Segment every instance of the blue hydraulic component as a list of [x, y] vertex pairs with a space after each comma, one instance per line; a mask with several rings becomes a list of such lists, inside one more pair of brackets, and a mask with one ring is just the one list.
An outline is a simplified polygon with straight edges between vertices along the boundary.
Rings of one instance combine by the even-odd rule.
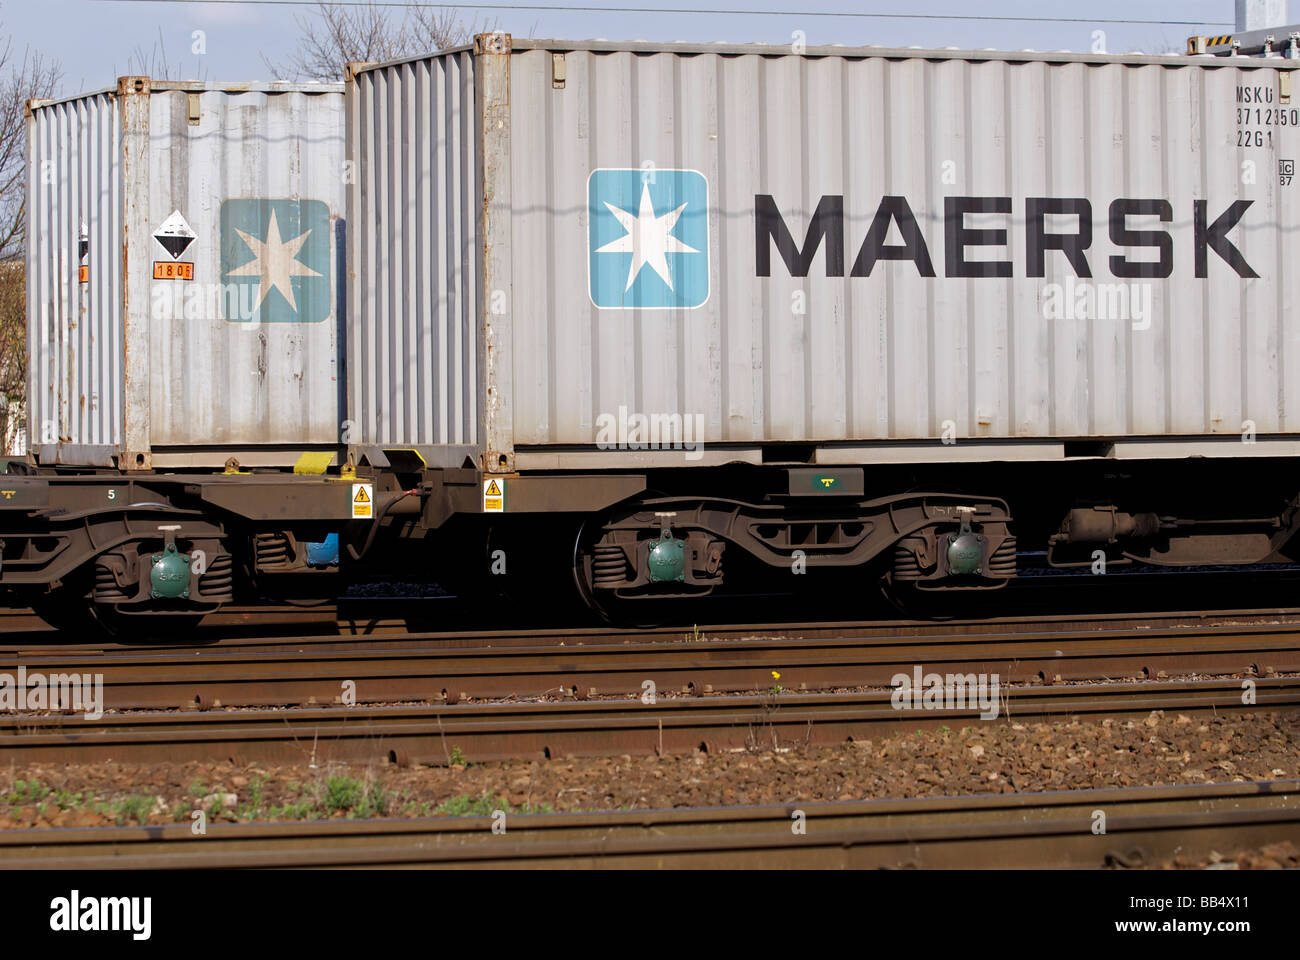
[[337, 566], [339, 562], [339, 536], [336, 532], [327, 535], [323, 542], [306, 542], [306, 553], [307, 565], [313, 567]]

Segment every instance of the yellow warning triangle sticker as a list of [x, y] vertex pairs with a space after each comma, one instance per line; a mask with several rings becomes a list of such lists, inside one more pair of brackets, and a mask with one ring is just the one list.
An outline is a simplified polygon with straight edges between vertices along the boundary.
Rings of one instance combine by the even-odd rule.
[[359, 503], [366, 503], [370, 502], [370, 498], [367, 494], [364, 486], [360, 486], [357, 490], [356, 494], [354, 498], [354, 502]]
[[485, 496], [500, 496], [500, 490], [495, 480], [490, 480]]

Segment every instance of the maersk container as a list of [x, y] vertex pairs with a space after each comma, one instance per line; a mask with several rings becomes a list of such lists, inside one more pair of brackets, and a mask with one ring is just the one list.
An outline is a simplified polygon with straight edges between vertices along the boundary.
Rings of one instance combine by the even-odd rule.
[[292, 465], [305, 452], [339, 449], [343, 428], [344, 159], [343, 88], [337, 84], [175, 82], [124, 76], [114, 88], [62, 100], [30, 102], [28, 112], [28, 195], [29, 433], [31, 450], [41, 463], [118, 464], [128, 469], [220, 465], [232, 457], [244, 465]]
[[489, 471], [682, 463], [681, 451], [642, 449], [621, 425], [658, 416], [701, 425], [705, 450], [692, 463], [805, 459], [815, 462], [1300, 453], [1300, 300], [1299, 112], [1289, 59], [989, 52], [545, 41], [489, 34], [469, 48], [385, 65], [353, 65], [347, 81], [349, 150], [357, 172], [350, 190], [350, 412], [360, 456], [414, 446], [428, 462], [460, 466], [466, 457]]

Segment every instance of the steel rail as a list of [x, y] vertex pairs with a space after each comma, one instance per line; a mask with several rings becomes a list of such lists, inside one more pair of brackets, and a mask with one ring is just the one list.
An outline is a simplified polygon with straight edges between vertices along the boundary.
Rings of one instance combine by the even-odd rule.
[[1002, 683], [1106, 680], [1201, 675], [1264, 675], [1300, 672], [1300, 624], [1173, 629], [1071, 630], [1057, 633], [848, 636], [797, 639], [759, 638], [629, 642], [603, 641], [569, 645], [496, 646], [494, 637], [481, 637], [478, 645], [449, 647], [438, 637], [414, 637], [357, 647], [305, 642], [293, 646], [242, 644], [143, 651], [36, 650], [0, 652], [0, 674], [102, 675], [104, 709], [180, 709], [240, 706], [327, 704], [345, 700], [344, 683], [357, 703], [445, 700], [453, 703], [466, 698], [640, 696], [647, 680], [666, 693], [702, 694], [780, 688], [811, 691], [888, 685], [898, 673], [998, 674]]
[[[1204, 856], [1300, 838], [1300, 780], [865, 801], [609, 812], [230, 824], [214, 823], [195, 836], [190, 824], [0, 831], [0, 867], [15, 869], [124, 869], [441, 867], [446, 868], [705, 868], [884, 867], [971, 868], [1144, 866], [1175, 855]], [[1098, 831], [1098, 811], [1104, 815], [1104, 831]]]
[[[615, 642], [674, 641], [698, 635], [716, 639], [738, 639], [758, 635], [775, 638], [825, 638], [852, 634], [863, 637], [880, 637], [1039, 633], [1063, 630], [1156, 629], [1264, 623], [1300, 625], [1300, 608], [1288, 607], [1114, 613], [1044, 614], [937, 621], [898, 619], [722, 623], [705, 625], [622, 628], [603, 626], [577, 626], [536, 629], [467, 628], [428, 630], [428, 620], [405, 618], [388, 608], [371, 616], [341, 617], [333, 607], [275, 607], [225, 608], [175, 642], [155, 640], [134, 644], [98, 637], [76, 638], [47, 626], [29, 611], [0, 610], [0, 654], [117, 652], [124, 650], [147, 651], [222, 647], [265, 650], [289, 650], [308, 642], [320, 649], [355, 649], [359, 642], [407, 643], [434, 642], [441, 646], [517, 646]], [[27, 628], [28, 622], [40, 624], [35, 630]], [[380, 601], [365, 601], [378, 607]]]
[[894, 709], [891, 690], [828, 694], [797, 694], [658, 698], [652, 703], [623, 699], [615, 700], [240, 710], [118, 713], [95, 720], [59, 715], [0, 715], [0, 761], [18, 764], [32, 762], [181, 762], [199, 759], [284, 762], [448, 762], [455, 748], [472, 761], [588, 755], [712, 752], [808, 743], [831, 744], [924, 728], [1046, 720], [1064, 717], [1141, 717], [1156, 709], [1191, 714], [1290, 709], [1300, 705], [1300, 676], [1250, 679], [1000, 687], [996, 720], [981, 720], [980, 705], [946, 709]]

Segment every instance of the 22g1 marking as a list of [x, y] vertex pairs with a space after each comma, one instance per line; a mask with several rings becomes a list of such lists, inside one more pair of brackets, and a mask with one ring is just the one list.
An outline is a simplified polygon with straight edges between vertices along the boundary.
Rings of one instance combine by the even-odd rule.
[[1300, 108], [1263, 108], [1237, 107], [1237, 147], [1273, 147], [1272, 127], [1300, 127]]

